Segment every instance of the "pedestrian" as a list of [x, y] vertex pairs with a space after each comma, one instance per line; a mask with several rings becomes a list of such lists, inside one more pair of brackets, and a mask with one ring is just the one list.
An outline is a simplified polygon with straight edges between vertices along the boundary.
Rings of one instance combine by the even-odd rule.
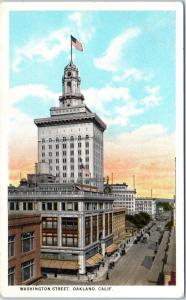
[[106, 279], [109, 280], [109, 272], [107, 272]]

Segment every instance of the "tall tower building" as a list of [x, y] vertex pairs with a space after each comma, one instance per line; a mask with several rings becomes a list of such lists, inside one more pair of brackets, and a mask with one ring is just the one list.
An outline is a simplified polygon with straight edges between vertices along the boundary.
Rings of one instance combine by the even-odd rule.
[[106, 128], [105, 123], [84, 104], [84, 97], [81, 93], [80, 85], [81, 81], [78, 68], [71, 62], [65, 67], [62, 82], [62, 96], [59, 96], [59, 106], [50, 108], [50, 117], [46, 118], [35, 119], [34, 121], [38, 128], [38, 162], [40, 166], [40, 172], [42, 169], [42, 164], [46, 170], [46, 164], [48, 167], [49, 173], [56, 176], [56, 182], [65, 183], [76, 182], [88, 184], [92, 184], [102, 190], [103, 186], [103, 133]]

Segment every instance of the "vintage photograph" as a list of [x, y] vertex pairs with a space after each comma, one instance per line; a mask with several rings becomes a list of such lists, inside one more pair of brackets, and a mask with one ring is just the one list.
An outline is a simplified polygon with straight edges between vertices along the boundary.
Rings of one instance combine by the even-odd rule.
[[7, 274], [8, 287], [19, 286], [19, 292], [67, 290], [92, 293], [111, 292], [115, 288], [140, 286], [173, 288], [177, 286], [176, 233], [177, 184], [176, 180], [177, 162], [176, 142], [177, 80], [177, 46], [176, 9], [151, 9], [129, 9], [123, 7], [116, 9], [98, 8], [92, 4], [89, 9], [68, 8], [40, 10], [34, 9], [16, 9], [9, 12], [9, 89], [8, 168], [9, 173], [7, 214], [8, 237]]

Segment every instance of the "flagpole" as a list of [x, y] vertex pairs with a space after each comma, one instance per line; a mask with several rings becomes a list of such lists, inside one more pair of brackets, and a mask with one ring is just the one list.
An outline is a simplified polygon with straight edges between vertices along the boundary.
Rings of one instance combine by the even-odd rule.
[[71, 37], [71, 64], [72, 62], [72, 35]]

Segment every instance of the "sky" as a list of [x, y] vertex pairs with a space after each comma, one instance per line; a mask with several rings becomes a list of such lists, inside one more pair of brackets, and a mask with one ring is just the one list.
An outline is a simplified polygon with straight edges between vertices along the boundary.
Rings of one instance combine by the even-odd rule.
[[20, 11], [10, 12], [9, 58], [10, 64], [10, 89], [9, 93], [10, 107], [9, 148], [9, 175], [10, 183], [17, 185], [21, 177], [25, 177], [27, 173], [34, 172], [34, 164], [37, 160], [37, 129], [33, 122], [33, 118], [48, 117], [50, 107], [58, 105], [58, 99], [62, 89], [61, 81], [64, 69], [70, 59], [70, 38], [71, 34], [83, 43], [84, 52], [73, 49], [73, 61], [79, 68], [81, 79], [81, 90], [85, 98], [85, 103], [92, 111], [97, 113], [108, 126], [104, 134], [104, 176], [111, 176], [112, 172], [114, 183], [126, 182], [129, 186], [133, 186], [133, 178], [135, 174], [135, 186], [139, 196], [150, 196], [152, 191], [153, 197], [173, 197], [174, 191], [175, 124], [175, 37], [175, 25], [176, 17], [174, 11]]

